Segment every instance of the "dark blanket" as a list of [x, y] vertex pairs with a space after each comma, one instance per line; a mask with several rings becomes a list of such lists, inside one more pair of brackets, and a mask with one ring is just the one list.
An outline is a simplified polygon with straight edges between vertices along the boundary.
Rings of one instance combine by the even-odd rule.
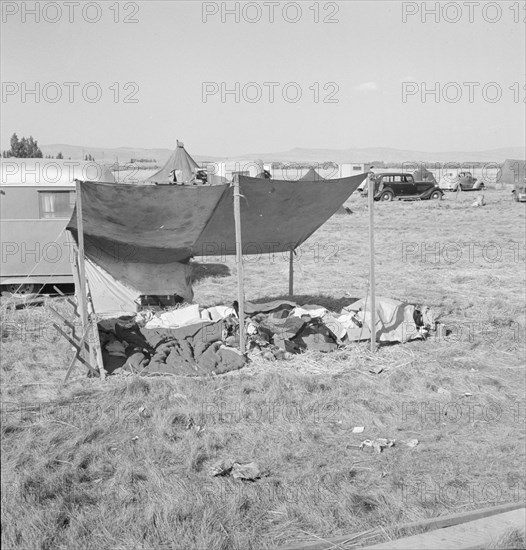
[[220, 374], [242, 368], [247, 360], [236, 350], [222, 345], [222, 340], [228, 327], [224, 320], [216, 322], [204, 322], [175, 329], [151, 329], [141, 328], [134, 322], [117, 322], [115, 326], [115, 336], [118, 340], [127, 342], [126, 358], [111, 356], [104, 352], [105, 366], [109, 371], [121, 367], [129, 371], [142, 374], [161, 373], [204, 376], [214, 374]]

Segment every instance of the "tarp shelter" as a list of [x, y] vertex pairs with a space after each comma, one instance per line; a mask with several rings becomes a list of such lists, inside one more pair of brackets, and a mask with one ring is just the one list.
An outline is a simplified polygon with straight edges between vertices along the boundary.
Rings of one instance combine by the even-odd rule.
[[177, 141], [177, 147], [166, 163], [161, 169], [146, 180], [147, 182], [165, 184], [173, 183], [173, 176], [172, 172], [175, 172], [177, 183], [187, 183], [193, 180], [195, 173], [199, 166], [191, 156], [186, 151], [182, 142]]
[[299, 177], [299, 181], [322, 181], [324, 180], [311, 166], [307, 172], [307, 173], [300, 178]]
[[501, 171], [500, 176], [498, 179], [498, 183], [510, 184], [513, 185], [525, 182], [526, 178], [526, 162], [523, 160], [510, 159], [506, 159], [501, 167]]
[[[178, 295], [190, 302], [193, 297], [189, 259], [195, 256], [236, 255], [236, 244], [233, 209], [233, 187], [229, 185], [203, 186], [169, 186], [129, 185], [82, 182], [80, 187], [87, 276], [95, 311], [105, 317], [137, 312], [137, 299], [142, 295]], [[337, 211], [363, 180], [364, 174], [346, 178], [320, 181], [292, 181], [266, 180], [240, 176], [242, 244], [244, 256], [293, 251]], [[68, 225], [74, 239], [78, 239], [76, 209]]]

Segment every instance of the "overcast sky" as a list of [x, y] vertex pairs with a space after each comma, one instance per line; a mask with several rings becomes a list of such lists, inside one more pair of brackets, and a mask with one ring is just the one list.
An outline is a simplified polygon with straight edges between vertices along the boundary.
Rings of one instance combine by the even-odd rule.
[[[1, 70], [2, 84], [1, 140], [5, 149], [12, 133], [34, 137], [42, 144], [62, 143], [103, 147], [173, 147], [177, 137], [195, 154], [221, 155], [282, 151], [297, 147], [319, 148], [384, 147], [430, 151], [462, 150], [473, 151], [525, 144], [525, 2], [448, 2], [448, 12], [426, 14], [423, 2], [307, 2], [293, 3], [240, 2], [239, 19], [223, 10], [236, 8], [236, 2], [120, 2], [91, 2], [90, 6], [40, 1], [39, 23], [31, 12], [36, 2], [2, 2]], [[38, 100], [28, 92], [39, 84]], [[422, 95], [426, 87], [439, 93]], [[436, 2], [428, 2], [427, 10], [433, 9]], [[239, 94], [223, 92], [237, 89]]]

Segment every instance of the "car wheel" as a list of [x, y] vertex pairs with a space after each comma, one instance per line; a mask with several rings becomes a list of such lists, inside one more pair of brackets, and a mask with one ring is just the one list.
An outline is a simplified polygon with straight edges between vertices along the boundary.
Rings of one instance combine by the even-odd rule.
[[382, 201], [392, 201], [393, 199], [393, 195], [391, 192], [387, 191], [381, 194], [380, 199]]
[[5, 289], [11, 294], [16, 295], [25, 295], [34, 294], [36, 290], [36, 285], [28, 283], [29, 284], [11, 284], [5, 285]]
[[430, 195], [430, 199], [437, 200], [441, 199], [442, 197], [442, 193], [439, 191], [435, 191]]

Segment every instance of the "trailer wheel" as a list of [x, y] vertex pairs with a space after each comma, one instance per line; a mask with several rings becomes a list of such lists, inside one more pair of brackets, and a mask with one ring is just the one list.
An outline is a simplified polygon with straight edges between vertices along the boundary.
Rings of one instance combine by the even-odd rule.
[[5, 290], [10, 293], [14, 295], [23, 295], [34, 294], [36, 290], [36, 284], [26, 283], [28, 284], [11, 284], [5, 285]]

